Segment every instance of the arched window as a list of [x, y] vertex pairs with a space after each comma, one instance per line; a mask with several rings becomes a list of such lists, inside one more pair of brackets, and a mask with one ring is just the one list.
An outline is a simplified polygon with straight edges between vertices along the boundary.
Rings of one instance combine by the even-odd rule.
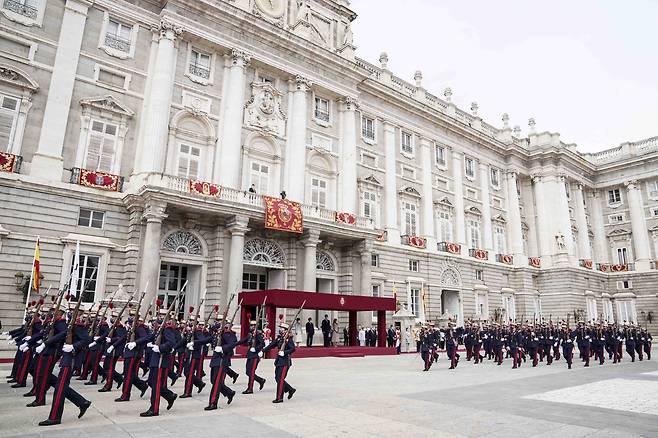
[[327, 252], [321, 251], [317, 251], [316, 256], [316, 269], [320, 271], [328, 271], [333, 272], [336, 270], [334, 262], [332, 258]]
[[446, 286], [459, 286], [460, 284], [459, 275], [451, 268], [446, 268], [442, 273], [440, 279], [440, 284]]
[[181, 230], [170, 234], [167, 237], [163, 242], [162, 249], [168, 251], [193, 255], [202, 255], [202, 245], [199, 239], [194, 234]]
[[243, 259], [247, 264], [270, 267], [283, 268], [285, 264], [285, 258], [283, 250], [277, 243], [263, 239], [257, 238], [246, 241], [244, 248]]
[[212, 173], [212, 165], [214, 156], [215, 136], [215, 130], [207, 116], [203, 113], [186, 108], [178, 113], [172, 118], [169, 136], [169, 148], [167, 156], [167, 173], [184, 179], [207, 181]]

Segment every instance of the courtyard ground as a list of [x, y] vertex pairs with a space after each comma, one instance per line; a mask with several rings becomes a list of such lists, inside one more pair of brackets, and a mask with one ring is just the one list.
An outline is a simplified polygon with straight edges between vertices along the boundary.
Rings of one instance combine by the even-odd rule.
[[[148, 408], [148, 394], [140, 400], [136, 389], [130, 403], [113, 403], [119, 392], [97, 393], [98, 387], [85, 386], [73, 380], [73, 386], [94, 403], [82, 420], [76, 420], [78, 410], [67, 401], [62, 425], [46, 428], [37, 427], [37, 423], [47, 417], [50, 407], [26, 408], [25, 403], [32, 400], [21, 396], [27, 390], [10, 388], [5, 379], [11, 366], [7, 364], [0, 365], [0, 437], [61, 437], [78, 438], [259, 436], [276, 437], [302, 436], [323, 437], [453, 437], [612, 437], [658, 437], [658, 360], [631, 363], [627, 356], [621, 364], [592, 365], [586, 369], [578, 362], [568, 371], [564, 362], [512, 370], [510, 360], [497, 367], [491, 360], [477, 366], [463, 360], [455, 371], [450, 371], [444, 354], [430, 372], [422, 372], [419, 357], [411, 354], [391, 357], [300, 359], [295, 361], [289, 375], [289, 382], [298, 389], [293, 399], [277, 405], [272, 404], [274, 385], [272, 361], [263, 361], [259, 367], [259, 374], [268, 379], [264, 390], [250, 396], [240, 394], [246, 383], [243, 360], [235, 360], [233, 368], [241, 374], [236, 385], [229, 385], [239, 392], [228, 408], [222, 397], [219, 411], [204, 412], [210, 387], [191, 399], [177, 400], [172, 411], [162, 410], [160, 417], [144, 419], [137, 415]], [[172, 389], [180, 394], [183, 383], [180, 379]]]

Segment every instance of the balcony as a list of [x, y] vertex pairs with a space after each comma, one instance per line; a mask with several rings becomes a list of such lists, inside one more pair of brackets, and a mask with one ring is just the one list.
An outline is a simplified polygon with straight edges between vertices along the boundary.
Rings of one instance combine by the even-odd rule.
[[131, 41], [114, 34], [106, 33], [104, 41], [104, 45], [108, 47], [122, 52], [129, 53], [131, 48]]
[[71, 183], [102, 190], [120, 192], [123, 190], [124, 177], [103, 172], [97, 171], [93, 171], [81, 168], [73, 168], [71, 171], [71, 176], [70, 181]]
[[22, 165], [22, 156], [15, 155], [7, 153], [0, 152], [0, 171], [4, 172], [15, 173], [19, 173]]
[[469, 256], [475, 258], [479, 260], [487, 260], [489, 259], [489, 255], [488, 251], [482, 249], [476, 248], [472, 248], [470, 249], [469, 250]]
[[38, 9], [35, 7], [25, 4], [24, 4], [17, 0], [3, 0], [3, 9], [10, 11], [23, 16], [32, 20], [36, 20], [38, 16]]
[[442, 252], [446, 252], [451, 254], [455, 254], [457, 255], [461, 254], [461, 245], [455, 243], [449, 242], [439, 242], [437, 245], [438, 251]]
[[201, 78], [208, 80], [210, 77], [210, 69], [207, 67], [200, 65], [192, 63], [189, 66], [188, 72], [192, 75]]
[[427, 240], [425, 238], [418, 236], [403, 235], [401, 238], [401, 244], [421, 249], [425, 249], [427, 244]]
[[529, 256], [528, 261], [529, 266], [537, 268], [540, 268], [541, 266], [541, 259], [538, 257], [530, 257]]
[[588, 259], [583, 259], [579, 260], [579, 266], [583, 267], [587, 269], [593, 269], [593, 261]]
[[[262, 195], [257, 194], [225, 187], [221, 187], [207, 182], [193, 181], [185, 178], [168, 175], [152, 175], [149, 181], [149, 185], [161, 186], [174, 191], [186, 194], [207, 196], [212, 197], [218, 200], [233, 203], [242, 206], [251, 207], [256, 210], [264, 213], [265, 209], [265, 203]], [[336, 211], [310, 205], [301, 204], [301, 208], [305, 219], [310, 218], [318, 219], [336, 224], [371, 230], [374, 230], [374, 223], [372, 219], [358, 216], [354, 216], [354, 222], [349, 224], [336, 219], [345, 214]]]
[[496, 262], [502, 263], [508, 265], [513, 265], [514, 261], [514, 259], [512, 255], [506, 254], [496, 254]]
[[624, 264], [597, 264], [596, 267], [598, 271], [606, 273], [615, 273], [624, 272], [635, 271], [635, 267], [634, 263], [628, 263]]

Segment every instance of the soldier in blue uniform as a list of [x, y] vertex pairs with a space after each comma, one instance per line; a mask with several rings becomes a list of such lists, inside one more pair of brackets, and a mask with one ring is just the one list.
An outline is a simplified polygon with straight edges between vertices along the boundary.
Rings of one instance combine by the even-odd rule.
[[128, 338], [123, 353], [123, 383], [121, 396], [114, 401], [117, 402], [130, 401], [132, 386], [137, 387], [140, 391], [140, 397], [142, 397], [148, 388], [148, 384], [139, 378], [138, 373], [145, 345], [153, 341], [153, 336], [144, 322], [142, 316], [134, 315], [134, 320], [132, 324], [137, 324], [129, 333], [130, 338]]
[[[186, 355], [187, 359], [184, 365], [185, 373], [185, 377], [184, 393], [179, 397], [184, 398], [188, 398], [192, 396], [192, 390], [193, 386], [197, 388], [197, 393], [200, 393], [206, 385], [203, 381], [201, 372], [203, 361], [203, 350], [207, 341], [207, 336], [204, 332], [204, 321], [199, 321], [194, 329], [188, 324], [189, 336], [189, 342], [186, 343], [185, 347], [187, 351]], [[194, 325], [195, 317], [193, 314], [190, 318], [191, 325]]]
[[573, 343], [573, 334], [569, 328], [565, 325], [560, 336], [562, 348], [563, 355], [567, 363], [569, 370], [572, 366], [573, 356], [574, 341]]
[[236, 333], [232, 329], [231, 321], [227, 319], [224, 325], [218, 328], [219, 333], [215, 336], [210, 335], [205, 339], [206, 343], [214, 340], [214, 352], [210, 362], [212, 386], [211, 392], [209, 398], [209, 404], [203, 409], [207, 411], [218, 409], [218, 402], [220, 393], [227, 398], [227, 404], [231, 404], [236, 392], [225, 385], [226, 370], [231, 364], [231, 358], [234, 352], [234, 348], [239, 344]]
[[[64, 399], [67, 399], [79, 408], [78, 419], [83, 416], [91, 404], [91, 402], [87, 400], [69, 386], [73, 367], [75, 354], [83, 349], [89, 342], [87, 328], [81, 318], [69, 323], [74, 325], [71, 329], [71, 336], [61, 348], [62, 354], [59, 374], [57, 378], [53, 375], [48, 376], [48, 385], [55, 388], [53, 397], [51, 410], [48, 419], [40, 422], [38, 426], [48, 426], [60, 424], [64, 406]], [[68, 329], [68, 325], [64, 331], [64, 336], [67, 336]]]
[[423, 325], [419, 334], [421, 341], [420, 351], [424, 366], [423, 371], [427, 371], [431, 368], [432, 362], [432, 358], [431, 354], [433, 341], [433, 335], [429, 331], [427, 325]]
[[277, 383], [276, 397], [272, 403], [282, 403], [284, 394], [288, 393], [288, 399], [292, 398], [296, 390], [285, 381], [289, 370], [292, 365], [292, 361], [291, 356], [296, 349], [294, 341], [289, 336], [289, 325], [285, 323], [281, 323], [279, 327], [279, 337], [263, 349], [263, 352], [266, 353], [275, 347], [279, 349], [275, 362], [275, 379]]
[[[123, 354], [126, 342], [127, 330], [121, 321], [117, 321], [113, 330], [111, 330], [106, 339], [106, 344], [105, 359], [103, 367], [105, 374], [105, 385], [97, 392], [107, 392], [111, 391], [113, 382], [117, 382], [117, 388], [120, 388], [123, 382], [123, 376], [116, 371], [116, 365], [118, 360]], [[118, 312], [113, 311], [112, 316], [112, 325], [119, 317]]]
[[45, 395], [51, 385], [51, 376], [55, 365], [58, 360], [61, 353], [61, 348], [67, 333], [67, 324], [64, 315], [64, 310], [53, 308], [53, 318], [48, 327], [42, 330], [42, 334], [36, 342], [42, 342], [36, 347], [35, 352], [41, 355], [38, 362], [35, 393], [36, 398], [33, 402], [28, 404], [27, 407], [45, 406]]
[[244, 394], [252, 394], [255, 381], [259, 383], [259, 390], [263, 389], [266, 380], [256, 374], [256, 370], [263, 355], [262, 350], [265, 346], [263, 334], [257, 327], [257, 321], [253, 320], [250, 323], [250, 328], [247, 337], [240, 342], [249, 346], [246, 358], [246, 372], [248, 379], [247, 389], [241, 393]]

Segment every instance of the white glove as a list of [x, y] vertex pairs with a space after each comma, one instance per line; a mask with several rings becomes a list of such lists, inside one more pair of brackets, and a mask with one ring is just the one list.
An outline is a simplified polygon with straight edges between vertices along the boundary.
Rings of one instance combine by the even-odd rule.
[[45, 348], [45, 344], [40, 344], [35, 350], [38, 354], [42, 353]]
[[69, 344], [64, 344], [62, 348], [62, 352], [63, 351], [67, 353], [70, 353], [74, 351], [74, 349], [73, 345]]
[[156, 353], [160, 353], [159, 346], [157, 345], [153, 345], [152, 347], [152, 351]]
[[187, 345], [187, 349], [189, 350], [193, 350], [194, 348], [194, 342], [189, 342]]
[[110, 345], [107, 349], [107, 353], [110, 354], [114, 351], [114, 346]]
[[31, 336], [25, 336], [23, 339], [23, 341], [29, 341], [31, 338]]
[[13, 339], [11, 339], [7, 342], [11, 345], [15, 344], [15, 340]]
[[279, 356], [283, 357], [285, 355], [284, 351], [279, 351], [278, 354]]
[[126, 346], [129, 350], [133, 350], [136, 346], [136, 343], [134, 342], [130, 342], [126, 344]]
[[152, 348], [154, 344], [150, 342], [148, 343], [147, 344], [147, 348]]
[[100, 336], [94, 336], [93, 340], [96, 341], [98, 341], [100, 338]]
[[263, 352], [261, 351], [258, 352], [258, 357], [261, 358], [263, 357]]
[[91, 343], [87, 346], [90, 348], [92, 348], [96, 346], [97, 345], [95, 341]]
[[43, 342], [43, 340], [39, 339], [37, 342], [38, 345], [41, 345]]
[[107, 343], [111, 343], [111, 338], [107, 337], [105, 338], [106, 342]]
[[256, 350], [253, 346], [251, 349], [250, 347], [250, 352], [256, 352]]
[[3, 334], [1, 335], [5, 336], [9, 336], [9, 332], [7, 331], [1, 333]]
[[19, 348], [21, 352], [26, 352], [28, 350], [28, 346], [25, 342], [24, 344], [22, 344]]
[[216, 346], [214, 349], [215, 352], [221, 354], [223, 353], [223, 351], [221, 347], [222, 346]]

